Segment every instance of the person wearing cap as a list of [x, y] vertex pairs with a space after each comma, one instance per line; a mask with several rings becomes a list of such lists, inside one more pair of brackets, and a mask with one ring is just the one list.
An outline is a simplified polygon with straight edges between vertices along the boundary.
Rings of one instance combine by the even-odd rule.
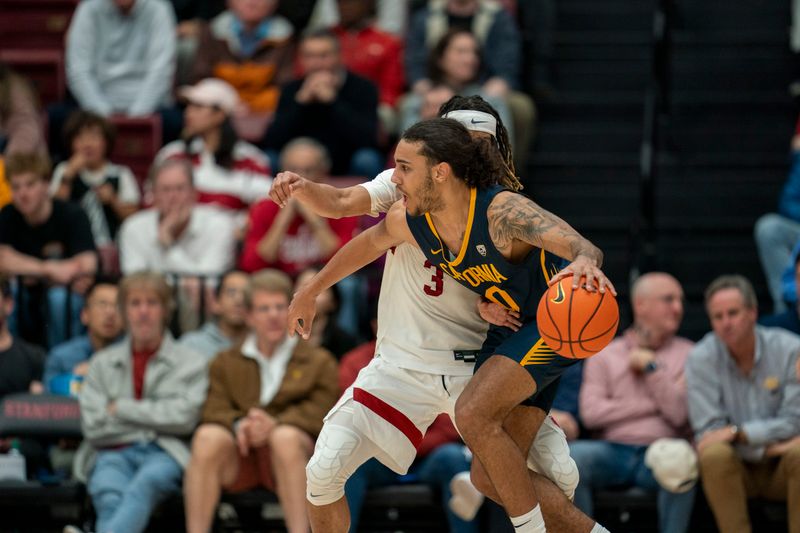
[[190, 161], [194, 171], [198, 203], [212, 205], [243, 219], [249, 206], [264, 197], [270, 188], [271, 180], [269, 162], [263, 152], [251, 144], [239, 139], [231, 123], [231, 117], [240, 101], [235, 89], [224, 81], [208, 77], [195, 85], [180, 88], [179, 94], [187, 103], [184, 115], [184, 130], [181, 139], [168, 144], [160, 150], [155, 159], [157, 164], [169, 159], [184, 159]]
[[757, 325], [757, 300], [751, 283], [741, 275], [726, 275], [716, 278], [705, 290], [705, 305], [712, 329], [691, 351], [686, 370], [689, 395], [689, 414], [697, 445], [703, 489], [721, 533], [746, 533], [751, 531], [747, 502], [748, 498], [759, 497], [770, 500], [787, 501], [789, 533], [800, 533], [800, 377], [798, 373], [800, 337], [783, 329]]
[[591, 516], [594, 510], [592, 491], [609, 487], [638, 487], [657, 494], [659, 532], [664, 533], [687, 532], [695, 495], [696, 467], [693, 477], [690, 470], [675, 484], [672, 475], [665, 475], [660, 463], [647, 460], [648, 450], [665, 439], [672, 439], [685, 444], [690, 456], [694, 455], [685, 439], [676, 440], [689, 435], [684, 365], [694, 343], [676, 335], [683, 316], [683, 293], [680, 283], [668, 273], [654, 272], [641, 276], [632, 286], [633, 325], [595, 356], [585, 361], [579, 399], [580, 418], [594, 438], [590, 440], [578, 440], [570, 443], [570, 452], [578, 467], [580, 479], [575, 496], [575, 505]]

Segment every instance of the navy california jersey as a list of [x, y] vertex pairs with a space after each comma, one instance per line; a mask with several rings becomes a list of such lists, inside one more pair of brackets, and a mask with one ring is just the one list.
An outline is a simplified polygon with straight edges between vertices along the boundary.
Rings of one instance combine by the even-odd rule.
[[458, 255], [453, 258], [440, 239], [429, 214], [415, 217], [407, 215], [408, 226], [427, 259], [461, 284], [490, 300], [512, 310], [519, 311], [523, 322], [534, 320], [539, 300], [546, 289], [550, 276], [564, 266], [565, 261], [556, 255], [534, 248], [521, 263], [510, 263], [495, 247], [490, 236], [487, 214], [488, 207], [496, 195], [505, 190], [498, 185], [483, 189], [471, 188], [468, 220], [464, 237]]

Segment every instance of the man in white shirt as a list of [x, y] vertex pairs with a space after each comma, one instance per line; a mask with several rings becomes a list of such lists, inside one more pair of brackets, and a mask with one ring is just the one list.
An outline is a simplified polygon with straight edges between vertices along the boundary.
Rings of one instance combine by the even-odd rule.
[[153, 207], [142, 211], [125, 220], [119, 235], [121, 270], [125, 274], [140, 270], [149, 270], [186, 275], [218, 276], [233, 266], [235, 240], [232, 220], [214, 208], [196, 204], [196, 191], [193, 184], [192, 168], [188, 162], [180, 160], [166, 160], [152, 171]]

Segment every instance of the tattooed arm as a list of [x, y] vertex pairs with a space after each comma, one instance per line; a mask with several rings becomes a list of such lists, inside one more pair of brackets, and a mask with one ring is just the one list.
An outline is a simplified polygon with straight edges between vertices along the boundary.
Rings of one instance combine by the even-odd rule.
[[516, 193], [502, 192], [495, 197], [488, 209], [487, 215], [490, 235], [496, 247], [509, 258], [522, 242], [537, 247], [573, 261], [550, 280], [551, 284], [569, 275], [573, 275], [573, 287], [577, 288], [584, 275], [587, 281], [586, 286], [590, 291], [598, 287], [602, 293], [607, 286], [616, 294], [613, 286], [600, 269], [603, 261], [603, 252], [581, 235], [562, 219], [542, 208], [528, 198]]

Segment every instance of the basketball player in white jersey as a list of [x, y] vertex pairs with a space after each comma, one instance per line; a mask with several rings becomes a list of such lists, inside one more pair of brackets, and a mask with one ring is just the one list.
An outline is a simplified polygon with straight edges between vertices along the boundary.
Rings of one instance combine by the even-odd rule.
[[[480, 304], [484, 315], [495, 323], [515, 328], [519, 325], [516, 314], [480, 302], [480, 298], [432, 266], [417, 247], [402, 243], [387, 254], [379, 302], [376, 355], [327, 416], [313, 456], [307, 467], [309, 510], [313, 531], [346, 532], [349, 526], [349, 512], [344, 495], [344, 483], [362, 463], [374, 457], [399, 474], [405, 473], [415, 458], [416, 449], [427, 428], [440, 413], [448, 413], [453, 419], [455, 402], [472, 374], [474, 357], [484, 341], [488, 324], [475, 312]], [[550, 531], [604, 531], [570, 504], [558, 489], [571, 498], [578, 481], [576, 469], [563, 433], [548, 416], [528, 454], [528, 467], [550, 479], [559, 489], [540, 477], [534, 481]], [[370, 182], [343, 189], [311, 182], [295, 174], [283, 173], [277, 176], [270, 193], [271, 198], [282, 206], [293, 198], [320, 214], [332, 218], [385, 212], [401, 197], [391, 180], [393, 169], [382, 172]], [[487, 103], [474, 98], [464, 99], [469, 107], [485, 107], [486, 111], [464, 110], [450, 112], [447, 116], [460, 121], [469, 129], [495, 136], [500, 148], [507, 142], [504, 128]]]

